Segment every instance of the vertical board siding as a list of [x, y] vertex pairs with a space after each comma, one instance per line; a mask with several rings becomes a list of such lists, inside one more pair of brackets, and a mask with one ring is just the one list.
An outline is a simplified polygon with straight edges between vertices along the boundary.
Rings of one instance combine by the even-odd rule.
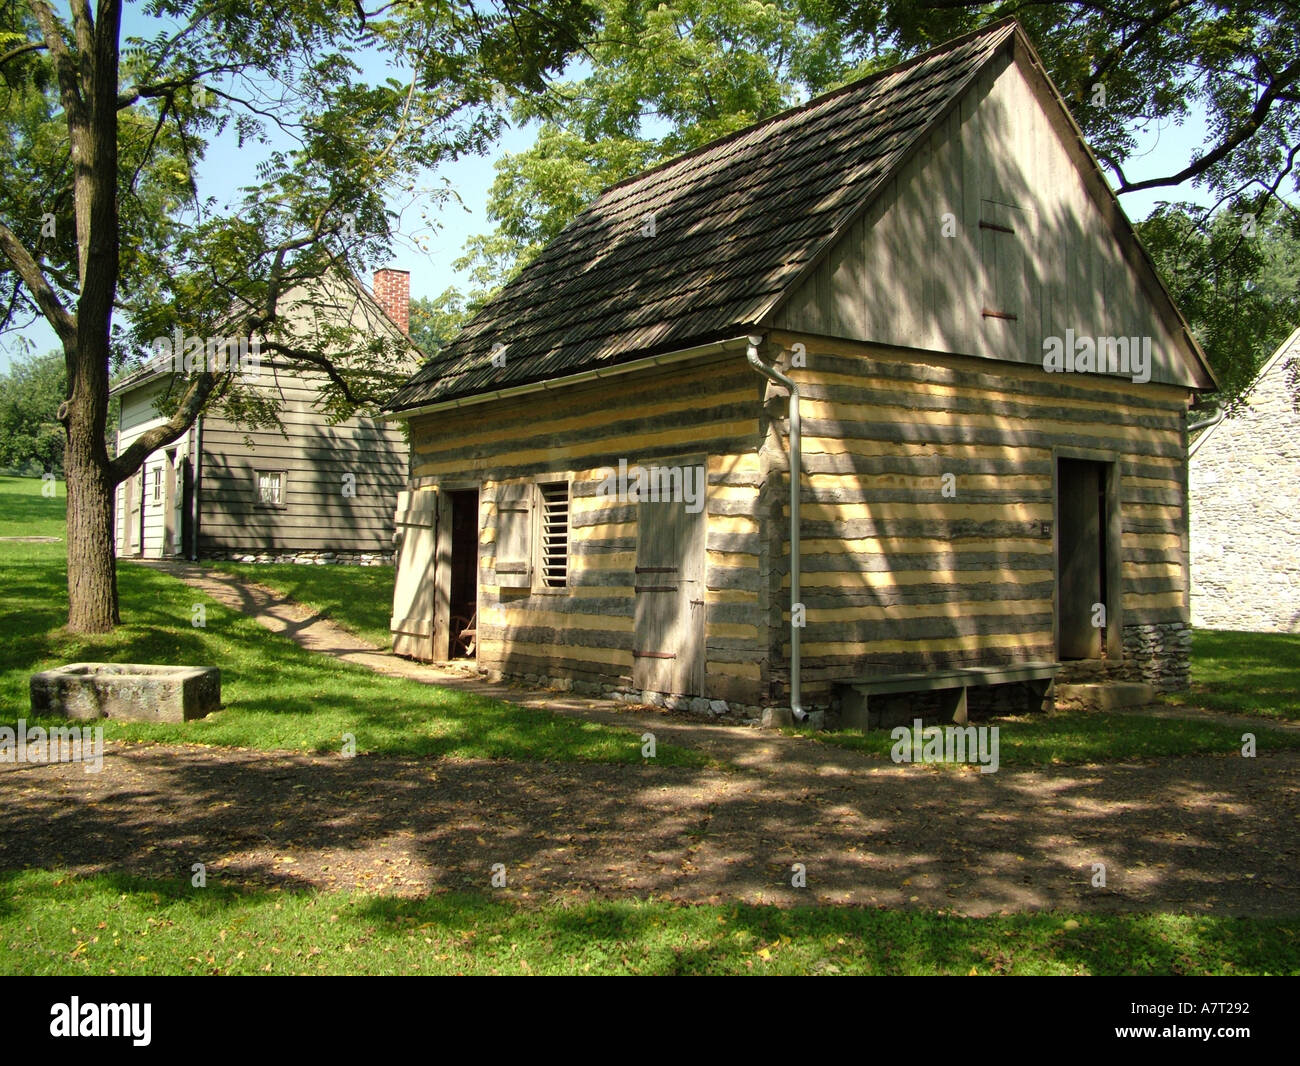
[[[1152, 380], [1173, 383], [1191, 381], [1181, 359], [1191, 351], [1147, 271], [1136, 266], [1137, 252], [1126, 251], [1098, 203], [1098, 197], [1063, 138], [1070, 135], [1018, 61], [1003, 56], [983, 71], [966, 95], [773, 318], [775, 328], [929, 350], [1042, 365], [1044, 339], [1072, 329], [1077, 336], [1151, 337]], [[1016, 324], [982, 316], [986, 294], [1009, 284], [1002, 267], [1023, 262], [1024, 307]], [[1019, 217], [1026, 230], [1000, 242], [978, 226], [982, 217], [997, 222]], [[1021, 245], [1022, 257], [1004, 245], [1013, 240]]]
[[[766, 635], [759, 623], [759, 584], [754, 566], [760, 524], [753, 512], [759, 489], [757, 457], [762, 382], [737, 354], [700, 366], [682, 365], [614, 380], [412, 419], [414, 486], [480, 487], [479, 663], [487, 669], [632, 685], [638, 521], [637, 505], [600, 494], [602, 472], [625, 458], [629, 466], [676, 465], [704, 455], [707, 478], [705, 513], [705, 688], [712, 697], [757, 702]], [[569, 587], [563, 590], [502, 587], [496, 573], [500, 497], [540, 475], [571, 476]]]

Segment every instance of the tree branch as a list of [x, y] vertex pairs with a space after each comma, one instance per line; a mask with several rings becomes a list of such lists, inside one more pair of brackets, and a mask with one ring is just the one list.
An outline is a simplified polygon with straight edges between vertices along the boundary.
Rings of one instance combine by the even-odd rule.
[[368, 390], [355, 391], [338, 371], [331, 359], [316, 352], [297, 348], [272, 340], [262, 339], [259, 344], [262, 349], [281, 354], [293, 360], [320, 368], [339, 389], [341, 394], [348, 404], [358, 407], [370, 404], [381, 407], [387, 399], [387, 395], [378, 395]]
[[49, 282], [39, 264], [9, 227], [0, 222], [0, 249], [12, 265], [65, 347], [75, 344], [77, 325], [74, 316], [68, 311]]
[[110, 461], [108, 469], [111, 484], [115, 486], [131, 476], [149, 454], [175, 441], [189, 429], [221, 379], [229, 375], [204, 372], [193, 379], [172, 415], [167, 422], [146, 431], [114, 459]]
[[43, 42], [30, 42], [17, 46], [0, 56], [0, 66], [12, 59], [28, 52], [47, 49], [48, 45]]

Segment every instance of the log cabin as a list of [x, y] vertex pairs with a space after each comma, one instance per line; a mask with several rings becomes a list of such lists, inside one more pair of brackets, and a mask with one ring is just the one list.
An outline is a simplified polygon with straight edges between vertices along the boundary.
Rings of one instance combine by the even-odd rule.
[[[181, 438], [149, 455], [136, 473], [117, 488], [115, 533], [118, 558], [176, 558], [276, 562], [383, 564], [393, 560], [392, 502], [408, 477], [409, 447], [400, 427], [361, 413], [328, 425], [318, 405], [324, 375], [263, 355], [250, 360], [246, 338], [241, 348], [240, 378], [277, 403], [281, 427], [242, 425], [217, 407], [205, 410]], [[305, 318], [324, 312], [332, 323], [347, 321], [367, 335], [381, 334], [406, 353], [410, 370], [419, 365], [419, 354], [409, 341], [409, 274], [387, 268], [376, 272], [373, 294], [357, 283], [327, 285], [311, 296], [296, 290], [284, 296], [285, 314]], [[111, 389], [120, 402], [118, 453], [149, 428], [164, 421], [177, 378], [173, 359], [153, 359]]]
[[881, 697], [940, 698], [940, 712], [963, 720], [969, 692], [1046, 704], [1056, 679], [1145, 680], [1164, 689], [1185, 685], [1189, 652], [1186, 411], [1196, 393], [1216, 387], [1212, 372], [1022, 28], [1004, 20], [607, 188], [392, 397], [389, 414], [411, 425], [412, 478], [397, 507], [399, 550], [392, 623], [395, 653], [432, 661], [470, 654], [486, 672], [696, 711], [881, 725]]

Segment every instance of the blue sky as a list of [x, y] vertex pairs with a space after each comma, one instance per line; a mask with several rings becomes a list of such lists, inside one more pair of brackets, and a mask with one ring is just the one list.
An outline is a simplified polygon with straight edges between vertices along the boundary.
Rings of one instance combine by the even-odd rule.
[[[493, 162], [503, 154], [525, 150], [536, 137], [536, 126], [505, 129], [488, 156], [468, 156], [421, 176], [416, 187], [432, 187], [448, 181], [460, 200], [450, 199], [435, 214], [437, 229], [431, 232], [419, 202], [390, 202], [390, 208], [402, 214], [399, 231], [404, 237], [425, 236], [426, 252], [413, 240], [399, 238], [390, 265], [411, 271], [411, 297], [434, 297], [451, 285], [467, 288], [466, 279], [452, 268], [467, 238], [494, 228], [486, 215], [487, 195], [495, 176]], [[1205, 138], [1203, 122], [1190, 122], [1181, 126], [1153, 127], [1138, 133], [1139, 148], [1124, 166], [1130, 181], [1166, 173], [1182, 167]], [[228, 133], [211, 141], [205, 160], [199, 169], [199, 188], [201, 196], [215, 196], [220, 203], [234, 198], [240, 185], [253, 170], [250, 148], [239, 149], [232, 133]], [[1205, 204], [1205, 195], [1187, 185], [1179, 189], [1156, 189], [1121, 197], [1121, 205], [1134, 221], [1146, 217], [1160, 200], [1184, 199]], [[54, 333], [42, 319], [21, 332], [42, 353], [58, 346]], [[7, 369], [12, 359], [23, 355], [12, 334], [0, 338], [0, 371]], [[126, 33], [140, 25], [137, 12], [135, 22], [128, 16]]]

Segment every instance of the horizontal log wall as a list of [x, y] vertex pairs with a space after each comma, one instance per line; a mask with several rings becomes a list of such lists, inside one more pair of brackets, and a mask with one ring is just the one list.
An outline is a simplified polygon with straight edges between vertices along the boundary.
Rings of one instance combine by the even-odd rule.
[[[706, 595], [706, 695], [755, 704], [766, 681], [765, 589], [759, 579], [760, 525], [755, 515], [760, 473], [757, 451], [762, 383], [738, 354], [702, 365], [688, 364], [499, 403], [479, 405], [412, 419], [413, 475], [415, 486], [480, 487], [479, 665], [511, 674], [535, 674], [604, 684], [631, 684], [637, 523], [637, 506], [598, 494], [600, 472], [626, 458], [629, 466], [665, 463], [694, 455], [707, 456]], [[569, 589], [537, 591], [498, 588], [495, 575], [496, 491], [500, 483], [549, 473], [572, 478]]]
[[[792, 370], [802, 393], [803, 439], [801, 600], [807, 611], [801, 646], [806, 704], [828, 700], [833, 679], [937, 666], [1054, 660], [1054, 450], [1111, 453], [1119, 460], [1122, 539], [1123, 626], [1187, 620], [1183, 398], [1177, 389], [1057, 375], [1003, 365], [995, 378], [971, 359], [923, 355], [780, 333], [770, 338], [787, 348], [798, 340], [807, 347], [807, 367]], [[789, 541], [784, 520], [773, 524], [772, 660], [789, 663]], [[944, 475], [951, 473], [955, 496], [943, 496]]]
[[[201, 486], [200, 553], [214, 554], [245, 550], [391, 552], [393, 547], [393, 515], [398, 493], [406, 486], [409, 449], [400, 425], [357, 416], [332, 427], [313, 405], [320, 384], [315, 377], [262, 368], [263, 384], [283, 398], [281, 417], [287, 438], [274, 429], [250, 431], [212, 413], [204, 418], [202, 437], [203, 462]], [[269, 508], [257, 503], [255, 471], [282, 470], [286, 477], [285, 508]], [[355, 496], [344, 496], [345, 475], [352, 475]]]

